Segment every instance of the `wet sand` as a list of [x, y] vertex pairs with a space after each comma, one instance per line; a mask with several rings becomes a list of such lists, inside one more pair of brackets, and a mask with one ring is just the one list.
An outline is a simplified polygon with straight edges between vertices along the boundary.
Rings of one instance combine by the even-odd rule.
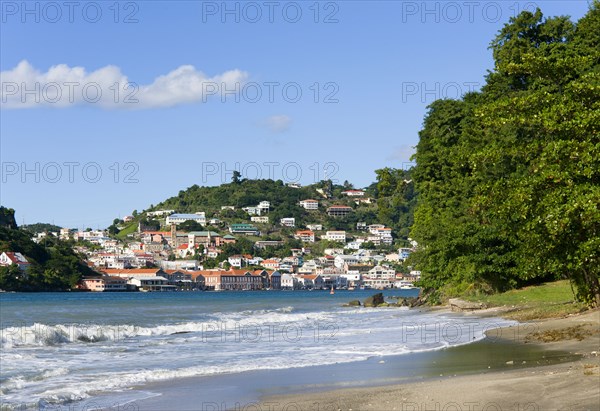
[[[366, 361], [291, 369], [258, 371], [207, 377], [197, 377], [146, 385], [142, 389], [156, 396], [135, 402], [136, 410], [201, 410], [212, 411], [237, 410], [241, 411], [280, 410], [292, 411], [303, 410], [325, 411], [330, 410], [410, 410], [414, 411], [445, 410], [511, 410], [528, 411], [552, 409], [600, 410], [600, 337], [598, 333], [600, 312], [596, 311], [568, 318], [523, 324], [489, 331], [485, 340], [466, 345], [441, 350], [386, 357], [374, 357]], [[532, 335], [550, 330], [562, 329], [582, 324], [583, 329], [595, 331], [582, 341], [564, 339], [560, 341], [545, 343], [532, 339]], [[474, 320], [481, 321], [482, 313], [473, 315]], [[499, 315], [493, 311], [488, 315]]]
[[[517, 331], [506, 329], [494, 330], [488, 333], [489, 339], [512, 336], [514, 344], [523, 346], [527, 345], [542, 349], [540, 360], [552, 352], [563, 352], [575, 356], [571, 361], [533, 367], [535, 362], [526, 363], [524, 368], [518, 368], [517, 359], [509, 360], [507, 365], [516, 369], [506, 368], [498, 369], [492, 372], [481, 372], [469, 375], [446, 376], [415, 382], [375, 387], [356, 388], [323, 392], [264, 397], [259, 409], [281, 410], [402, 410], [409, 411], [442, 410], [508, 410], [521, 411], [556, 410], [600, 410], [600, 311], [596, 310], [575, 316], [534, 322], [524, 325]], [[575, 336], [584, 337], [581, 341], [562, 332], [567, 329], [583, 331]], [[558, 336], [559, 340], [549, 342], [539, 341], [545, 337], [551, 338]], [[489, 355], [497, 356], [492, 348]], [[477, 347], [477, 342], [466, 347]]]

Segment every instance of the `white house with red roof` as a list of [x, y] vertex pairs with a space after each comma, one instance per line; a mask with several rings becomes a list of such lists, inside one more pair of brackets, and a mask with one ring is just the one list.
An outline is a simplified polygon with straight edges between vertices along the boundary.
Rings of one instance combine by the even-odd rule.
[[18, 268], [24, 271], [28, 269], [31, 264], [27, 260], [21, 253], [17, 252], [13, 252], [7, 251], [0, 254], [0, 266], [10, 266], [14, 264], [18, 266]]
[[193, 254], [193, 248], [187, 243], [179, 245], [176, 249], [175, 252], [179, 258], [184, 258], [189, 255]]
[[315, 235], [313, 231], [307, 230], [301, 230], [297, 231], [294, 237], [304, 242], [309, 242], [314, 243], [315, 241]]

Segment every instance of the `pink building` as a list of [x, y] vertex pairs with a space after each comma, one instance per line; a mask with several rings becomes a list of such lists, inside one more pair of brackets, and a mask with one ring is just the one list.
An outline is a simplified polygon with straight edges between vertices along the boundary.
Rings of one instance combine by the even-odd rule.
[[121, 277], [107, 276], [101, 276], [103, 277], [91, 278], [86, 278], [82, 279], [78, 285], [78, 288], [82, 290], [95, 292], [114, 291], [127, 291], [127, 279]]

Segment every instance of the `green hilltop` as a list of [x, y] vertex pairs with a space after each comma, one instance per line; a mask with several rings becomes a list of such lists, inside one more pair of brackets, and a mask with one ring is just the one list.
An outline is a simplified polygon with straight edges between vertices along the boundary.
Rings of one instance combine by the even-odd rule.
[[[178, 213], [205, 212], [207, 220], [218, 218], [224, 226], [236, 223], [250, 223], [250, 216], [241, 208], [255, 206], [262, 201], [269, 201], [271, 205], [268, 215], [270, 224], [252, 223], [268, 234], [286, 232], [279, 223], [281, 218], [292, 217], [296, 219], [296, 229], [301, 229], [310, 224], [322, 224], [324, 229], [329, 230], [337, 229], [356, 232], [356, 222], [364, 222], [368, 224], [384, 224], [392, 229], [395, 237], [400, 241], [405, 241], [409, 234], [416, 197], [410, 178], [410, 171], [386, 168], [376, 171], [378, 181], [365, 188], [365, 198], [371, 198], [371, 203], [356, 203], [358, 199], [341, 194], [345, 191], [354, 189], [353, 185], [347, 182], [342, 185], [335, 184], [330, 181], [322, 181], [312, 185], [296, 188], [289, 185], [280, 180], [255, 180], [239, 178], [229, 183], [211, 187], [194, 185], [181, 191], [177, 195], [150, 207], [142, 213], [135, 212], [135, 219], [127, 224], [118, 222], [112, 227], [122, 227], [116, 235], [121, 238], [134, 232], [140, 222], [146, 225], [164, 226], [164, 218], [156, 220], [146, 214], [151, 211], [164, 210], [174, 210]], [[353, 211], [347, 217], [330, 217], [326, 211], [331, 205], [344, 205], [352, 207]], [[300, 206], [299, 201], [308, 199], [319, 200], [319, 210], [309, 211]], [[233, 206], [236, 210], [222, 209], [223, 206]]]

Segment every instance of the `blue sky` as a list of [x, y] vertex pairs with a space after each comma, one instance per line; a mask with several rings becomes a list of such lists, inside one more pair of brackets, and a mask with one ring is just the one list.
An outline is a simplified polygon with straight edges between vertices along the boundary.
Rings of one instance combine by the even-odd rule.
[[589, 9], [587, 1], [491, 2], [378, 1], [302, 2], [104, 1], [90, 2], [34, 2], [1, 1], [0, 64], [2, 88], [0, 116], [1, 204], [16, 209], [18, 223], [50, 222], [67, 227], [106, 227], [112, 220], [157, 203], [194, 184], [215, 185], [228, 181], [235, 167], [248, 177], [269, 177], [308, 184], [328, 176], [342, 182], [347, 179], [359, 187], [373, 183], [378, 167], [406, 167], [428, 104], [437, 98], [454, 97], [481, 85], [492, 61], [487, 45], [510, 16], [523, 9], [539, 6], [546, 15], [570, 15], [575, 21]]

